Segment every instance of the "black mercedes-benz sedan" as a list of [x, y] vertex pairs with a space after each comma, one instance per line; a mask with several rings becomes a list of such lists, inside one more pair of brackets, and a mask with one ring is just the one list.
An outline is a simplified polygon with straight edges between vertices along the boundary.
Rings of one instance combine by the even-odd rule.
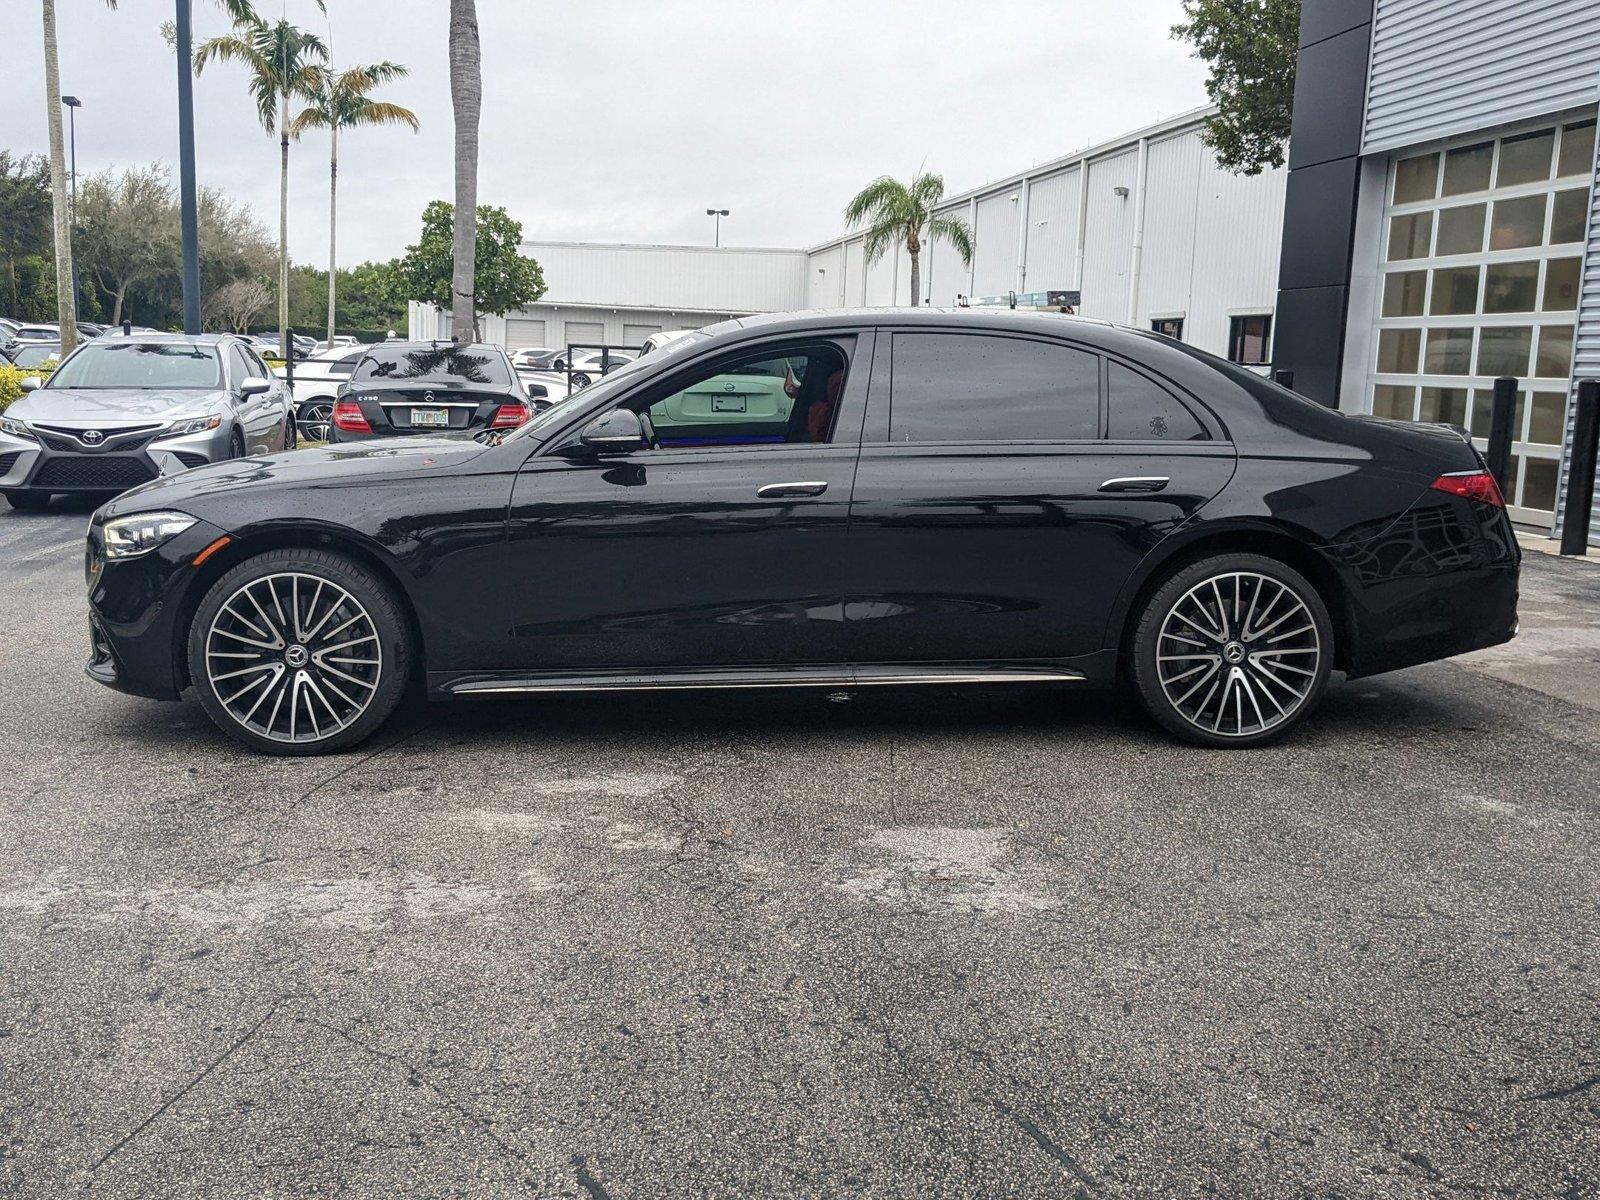
[[1126, 679], [1156, 722], [1185, 740], [1213, 746], [1253, 746], [1281, 736], [1313, 711], [1333, 671], [1364, 676], [1507, 641], [1516, 630], [1519, 551], [1495, 481], [1462, 430], [1341, 415], [1167, 337], [1076, 318], [1037, 314], [877, 310], [744, 318], [679, 338], [510, 430], [376, 441], [219, 464], [136, 489], [95, 512], [87, 538], [92, 677], [139, 695], [173, 700], [189, 689], [221, 728], [262, 751], [302, 755], [352, 746], [381, 726], [414, 679], [435, 698], [571, 690], [942, 684], [1094, 684]]
[[378, 438], [457, 431], [514, 429], [527, 420], [533, 407], [527, 389], [518, 377], [505, 350], [495, 345], [392, 341], [372, 344], [335, 395], [327, 440], [336, 444]]

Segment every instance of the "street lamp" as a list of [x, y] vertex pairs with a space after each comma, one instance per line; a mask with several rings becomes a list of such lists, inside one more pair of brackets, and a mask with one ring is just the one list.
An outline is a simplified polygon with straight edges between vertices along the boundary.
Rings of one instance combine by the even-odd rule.
[[[76, 225], [76, 164], [75, 141], [75, 112], [83, 104], [77, 97], [70, 95], [61, 95], [60, 102], [69, 109], [70, 169], [70, 190], [69, 227]], [[72, 262], [72, 306], [75, 325], [78, 317], [78, 266], [75, 256]]]
[[712, 215], [715, 219], [714, 232], [714, 246], [720, 247], [720, 219], [731, 214], [727, 209], [706, 208], [706, 215]]
[[200, 276], [199, 272], [192, 83], [191, 8], [190, 0], [175, 0], [175, 32], [177, 65], [181, 242], [182, 246], [182, 292], [185, 334], [201, 333], [200, 312]]

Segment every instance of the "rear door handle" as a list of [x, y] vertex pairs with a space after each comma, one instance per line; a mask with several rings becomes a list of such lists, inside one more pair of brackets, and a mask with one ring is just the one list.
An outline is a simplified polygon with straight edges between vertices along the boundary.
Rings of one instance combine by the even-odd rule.
[[758, 488], [757, 495], [761, 498], [784, 498], [822, 495], [827, 489], [828, 485], [826, 481], [801, 481], [797, 482], [768, 484]]
[[1097, 488], [1101, 492], [1115, 493], [1138, 492], [1158, 492], [1164, 489], [1170, 481], [1168, 477], [1123, 477], [1106, 480]]

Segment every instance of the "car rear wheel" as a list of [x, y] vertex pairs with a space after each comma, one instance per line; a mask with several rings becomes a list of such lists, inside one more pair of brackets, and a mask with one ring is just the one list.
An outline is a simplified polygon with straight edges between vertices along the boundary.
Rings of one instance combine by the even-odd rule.
[[215, 583], [200, 604], [188, 638], [188, 665], [198, 698], [212, 720], [227, 733], [260, 751], [285, 755], [319, 754], [350, 747], [367, 738], [389, 718], [404, 693], [411, 664], [411, 640], [407, 623], [389, 588], [359, 564], [331, 552], [293, 549], [267, 552], [236, 566]]
[[1142, 705], [1159, 724], [1182, 739], [1203, 745], [1238, 747], [1260, 745], [1279, 739], [1314, 710], [1325, 689], [1334, 651], [1332, 626], [1323, 600], [1305, 577], [1278, 561], [1256, 554], [1226, 554], [1205, 559], [1181, 569], [1157, 589], [1138, 616], [1132, 646], [1132, 677]]
[[4, 496], [9, 505], [14, 509], [25, 511], [37, 511], [45, 509], [48, 505], [51, 498], [51, 494], [33, 491], [13, 490], [5, 490]]
[[298, 434], [308, 441], [323, 442], [328, 440], [332, 417], [332, 401], [319, 400], [307, 403], [300, 410], [298, 422]]

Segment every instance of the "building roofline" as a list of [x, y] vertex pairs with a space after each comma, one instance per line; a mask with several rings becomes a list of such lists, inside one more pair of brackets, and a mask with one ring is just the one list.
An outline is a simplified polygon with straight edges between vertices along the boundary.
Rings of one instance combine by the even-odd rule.
[[710, 247], [699, 245], [660, 243], [641, 243], [576, 240], [526, 239], [519, 244], [519, 248], [544, 247], [577, 248], [599, 248], [621, 250], [669, 251], [676, 252], [690, 251], [721, 255], [736, 254], [771, 254], [802, 255], [807, 253], [806, 247], [765, 247], [731, 246]]
[[[1221, 110], [1215, 105], [1205, 105], [1176, 115], [1060, 157], [1042, 162], [1026, 169], [941, 199], [937, 212], [1022, 184], [1027, 180], [1060, 173], [1075, 166], [1137, 146], [1141, 140], [1154, 140], [1179, 134], [1200, 125]], [[806, 248], [807, 255], [842, 246], [863, 237], [864, 231], [855, 229]]]

